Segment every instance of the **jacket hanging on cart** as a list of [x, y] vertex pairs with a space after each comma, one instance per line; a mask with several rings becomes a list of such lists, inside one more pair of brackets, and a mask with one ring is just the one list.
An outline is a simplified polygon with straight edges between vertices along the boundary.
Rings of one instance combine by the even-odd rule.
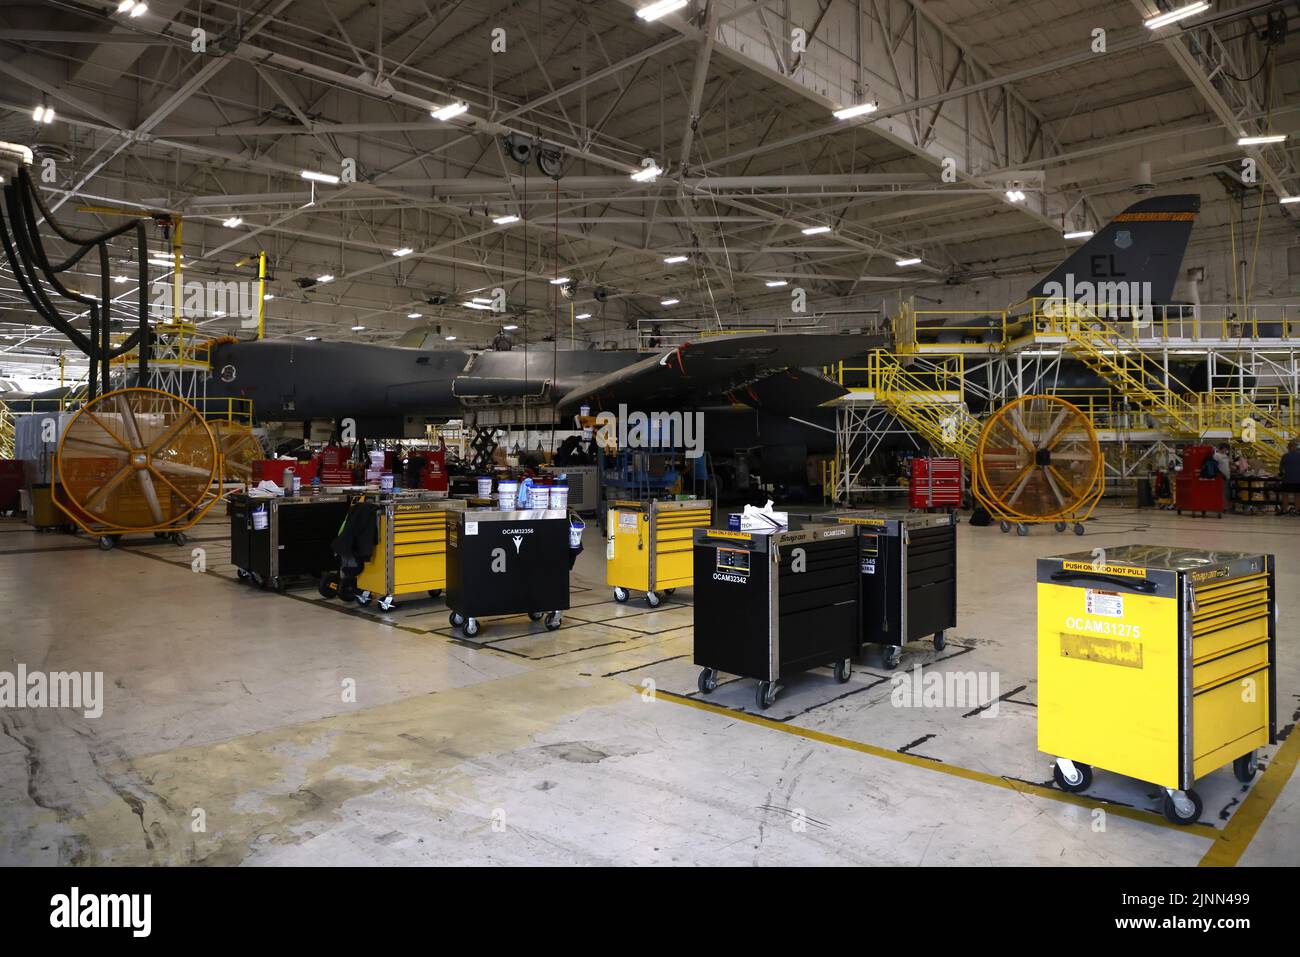
[[377, 539], [377, 517], [378, 507], [374, 502], [362, 501], [353, 505], [349, 510], [338, 535], [331, 543], [331, 551], [340, 558], [340, 573], [345, 578], [355, 578], [374, 552]]

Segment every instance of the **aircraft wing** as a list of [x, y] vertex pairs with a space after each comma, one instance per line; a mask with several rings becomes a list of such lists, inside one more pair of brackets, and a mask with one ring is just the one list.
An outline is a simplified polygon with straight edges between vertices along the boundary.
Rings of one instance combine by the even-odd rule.
[[[557, 408], [567, 411], [586, 401], [596, 408], [611, 408], [621, 402], [645, 408], [669, 409], [727, 399], [765, 407], [764, 396], [775, 399], [782, 391], [763, 384], [772, 376], [794, 370], [821, 367], [884, 345], [882, 336], [855, 334], [786, 333], [755, 333], [709, 337], [664, 350], [641, 361], [585, 382], [562, 395]], [[847, 391], [819, 376], [800, 373], [801, 392], [817, 398], [817, 405]]]

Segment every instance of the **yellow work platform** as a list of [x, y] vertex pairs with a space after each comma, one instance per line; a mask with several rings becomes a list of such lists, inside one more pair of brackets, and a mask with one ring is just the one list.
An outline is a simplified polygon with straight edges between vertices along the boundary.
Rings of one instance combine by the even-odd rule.
[[357, 602], [364, 606], [375, 596], [379, 596], [378, 607], [387, 612], [394, 607], [398, 596], [420, 593], [437, 598], [446, 586], [446, 549], [448, 522], [466, 507], [462, 499], [428, 498], [417, 492], [397, 495], [380, 503], [376, 544], [371, 557], [357, 577]]
[[657, 607], [661, 602], [660, 591], [670, 595], [677, 588], [693, 585], [693, 530], [711, 525], [712, 502], [704, 499], [686, 500], [614, 501], [607, 503], [607, 584], [613, 587], [615, 601], [627, 602], [632, 589], [646, 592], [647, 605]]
[[1165, 790], [1164, 813], [1174, 823], [1195, 823], [1203, 808], [1193, 782], [1230, 763], [1241, 782], [1249, 782], [1256, 772], [1256, 749], [1276, 741], [1276, 584], [1272, 555], [1141, 545], [1129, 545], [1038, 560], [1038, 750], [1056, 756], [1054, 779], [1065, 791], [1080, 792], [1091, 784], [1093, 766], [1158, 785]]

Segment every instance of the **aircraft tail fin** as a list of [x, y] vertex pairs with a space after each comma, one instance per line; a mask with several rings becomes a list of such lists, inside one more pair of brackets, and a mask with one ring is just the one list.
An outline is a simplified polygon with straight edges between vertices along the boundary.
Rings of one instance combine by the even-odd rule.
[[1151, 302], [1161, 304], [1171, 301], [1193, 225], [1200, 208], [1200, 196], [1195, 193], [1147, 198], [1128, 207], [1028, 292], [1027, 298], [1064, 298], [1077, 301], [1085, 294], [1080, 290], [1095, 289], [1101, 283], [1149, 283]]

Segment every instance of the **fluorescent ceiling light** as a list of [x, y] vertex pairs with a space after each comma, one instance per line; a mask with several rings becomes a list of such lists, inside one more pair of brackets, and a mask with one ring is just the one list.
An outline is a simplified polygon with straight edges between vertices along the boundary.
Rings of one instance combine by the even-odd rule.
[[331, 274], [324, 274], [316, 277], [316, 282], [322, 284], [334, 281], [335, 277]]
[[774, 280], [765, 282], [765, 285], [770, 288], [777, 288], [786, 286], [788, 284], [786, 280]]
[[1006, 196], [1009, 201], [1013, 203], [1018, 203], [1023, 202], [1026, 198], [1025, 193], [1019, 190], [1013, 189], [1006, 192]]
[[312, 181], [330, 184], [338, 184], [341, 178], [337, 175], [311, 170], [302, 170], [300, 173], [301, 178]]
[[1287, 138], [1286, 134], [1267, 134], [1263, 135], [1250, 135], [1240, 137], [1237, 141], [1237, 145], [1242, 146], [1260, 145], [1284, 142]]
[[673, 255], [663, 259], [664, 264], [675, 264], [685, 262], [687, 261], [689, 257], [685, 255]]
[[266, 293], [263, 297], [263, 301], [269, 301], [274, 299], [275, 297], [273, 293]]
[[492, 218], [493, 223], [497, 225], [507, 225], [517, 222], [521, 219], [518, 215], [510, 214], [506, 214]]
[[1210, 8], [1210, 3], [1205, 0], [1200, 0], [1187, 5], [1149, 18], [1143, 21], [1146, 27], [1153, 30], [1198, 14]]
[[351, 327], [351, 331], [363, 331], [366, 327], [363, 325], [355, 325]]
[[581, 313], [576, 315], [576, 319], [583, 320], [591, 318], [591, 313]]
[[141, 16], [148, 10], [147, 3], [139, 2], [132, 7], [129, 12], [129, 16], [133, 18], [137, 18]]
[[489, 306], [472, 301], [462, 301], [462, 306], [472, 309], [479, 310], [487, 310], [491, 308]]
[[454, 341], [458, 338], [454, 335], [449, 335], [445, 337], [446, 342], [447, 341]]
[[549, 281], [551, 285], [562, 285], [570, 281], [569, 277], [558, 277]]
[[125, 13], [130, 11], [135, 5], [136, 0], [120, 0], [117, 9], [117, 13]]
[[55, 112], [52, 108], [42, 104], [35, 107], [32, 115], [34, 122], [49, 124], [55, 119]]
[[1063, 233], [1063, 239], [1068, 240], [1088, 239], [1095, 235], [1094, 231], [1090, 230], [1077, 230]]
[[123, 275], [117, 275], [112, 278], [114, 282], [119, 284], [128, 282], [129, 278]]
[[1289, 204], [1300, 203], [1300, 194], [1296, 195], [1286, 196], [1280, 198], [1280, 203], [1284, 205]]
[[657, 178], [664, 171], [657, 164], [653, 162], [649, 165], [642, 168], [629, 176], [632, 180], [638, 182], [650, 182]]
[[923, 260], [919, 257], [910, 257], [912, 258], [907, 258], [896, 260], [896, 267], [906, 267], [921, 264]]
[[821, 225], [819, 226], [806, 227], [801, 230], [804, 235], [815, 235], [830, 232], [832, 227], [825, 225]]
[[408, 313], [407, 318], [413, 320], [422, 318], [422, 314], [418, 312]]
[[175, 263], [172, 260], [148, 259], [149, 264], [170, 269], [174, 267]]
[[305, 341], [318, 341], [320, 337], [318, 336], [310, 335], [305, 337]]
[[243, 221], [242, 218], [236, 216], [234, 217], [230, 217], [223, 221], [223, 226], [227, 228], [235, 228], [241, 225]]
[[514, 324], [509, 324], [502, 327], [504, 331], [514, 331], [518, 329], [518, 326]]
[[431, 110], [431, 117], [445, 122], [468, 111], [468, 105], [462, 101], [458, 101], [442, 107]]
[[224, 311], [218, 310], [212, 313], [213, 317], [218, 318], [223, 317], [227, 314]]
[[409, 247], [403, 247], [392, 251], [392, 256], [400, 258], [409, 255], [413, 252], [413, 249]]
[[486, 304], [491, 305], [493, 301], [492, 299], [484, 297], [473, 297], [473, 302], [482, 304]]
[[670, 298], [661, 300], [661, 306], [667, 307], [672, 306], [677, 304], [681, 301], [676, 298]]
[[873, 103], [863, 103], [833, 111], [833, 114], [837, 119], [844, 120], [871, 113], [876, 111], [878, 107]]
[[635, 15], [648, 22], [653, 21], [687, 6], [688, 0], [659, 0], [637, 10]]

